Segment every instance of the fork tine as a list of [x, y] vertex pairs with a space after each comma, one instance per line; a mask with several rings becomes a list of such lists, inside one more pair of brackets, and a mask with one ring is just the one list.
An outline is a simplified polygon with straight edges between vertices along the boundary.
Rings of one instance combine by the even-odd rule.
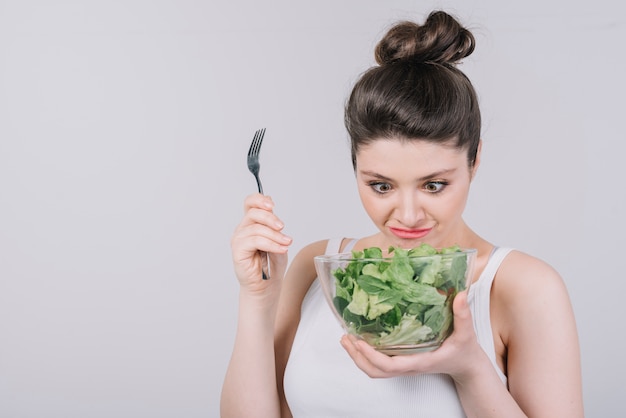
[[256, 131], [248, 153], [248, 156], [255, 156], [259, 154], [263, 139], [264, 138], [265, 128]]
[[262, 137], [259, 131], [258, 134], [255, 139], [255, 146], [253, 152], [254, 155], [258, 155], [259, 154]]
[[248, 152], [248, 157], [249, 157], [253, 156], [255, 152], [255, 148], [258, 141], [259, 130], [258, 129], [255, 133]]
[[263, 129], [259, 130], [258, 133], [259, 135], [257, 136], [255, 152], [257, 155], [260, 151], [265, 131], [264, 127]]

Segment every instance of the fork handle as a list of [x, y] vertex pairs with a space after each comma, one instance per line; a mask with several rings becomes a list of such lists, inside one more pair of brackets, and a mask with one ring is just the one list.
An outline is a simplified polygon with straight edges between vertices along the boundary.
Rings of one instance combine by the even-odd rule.
[[260, 252], [262, 259], [262, 278], [263, 280], [267, 280], [270, 278], [269, 273], [269, 256], [270, 255], [265, 252]]
[[[261, 253], [262, 261], [262, 278], [263, 280], [267, 280], [270, 278], [269, 273], [269, 255], [265, 252], [259, 252]], [[258, 191], [260, 194], [264, 194], [260, 179], [258, 175], [255, 175], [256, 183], [257, 181]]]

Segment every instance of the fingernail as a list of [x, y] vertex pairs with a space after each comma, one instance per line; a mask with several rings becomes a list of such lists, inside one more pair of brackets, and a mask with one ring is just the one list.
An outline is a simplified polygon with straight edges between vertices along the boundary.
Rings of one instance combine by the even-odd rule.
[[340, 340], [341, 345], [345, 348], [349, 348], [351, 346], [353, 347], [354, 345], [347, 335], [343, 335]]

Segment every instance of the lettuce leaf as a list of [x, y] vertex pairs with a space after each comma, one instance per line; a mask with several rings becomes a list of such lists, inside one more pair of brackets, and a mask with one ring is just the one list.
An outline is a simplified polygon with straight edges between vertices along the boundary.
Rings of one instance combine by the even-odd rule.
[[[465, 289], [465, 275], [467, 268], [467, 258], [458, 245], [438, 250], [427, 244], [423, 244], [418, 247], [408, 250], [395, 247], [389, 247], [390, 258], [382, 258], [382, 249], [374, 247], [352, 252], [353, 259], [345, 267], [335, 270], [336, 290], [334, 305], [354, 333], [360, 334], [372, 345], [415, 344], [431, 341], [445, 335], [452, 321], [450, 310], [452, 299], [458, 292]], [[416, 256], [433, 256], [426, 258], [413, 258]]]

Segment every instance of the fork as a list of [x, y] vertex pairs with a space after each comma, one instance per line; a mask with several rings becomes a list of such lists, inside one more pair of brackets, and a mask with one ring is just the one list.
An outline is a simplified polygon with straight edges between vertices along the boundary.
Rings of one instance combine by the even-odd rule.
[[[247, 156], [247, 165], [249, 170], [254, 176], [257, 183], [258, 191], [259, 193], [263, 194], [263, 190], [259, 174], [260, 169], [259, 156], [260, 150], [265, 132], [265, 128], [256, 131], [249, 149]], [[267, 253], [261, 251], [261, 256], [263, 261], [262, 274], [262, 278], [265, 280], [269, 279], [269, 257]]]

